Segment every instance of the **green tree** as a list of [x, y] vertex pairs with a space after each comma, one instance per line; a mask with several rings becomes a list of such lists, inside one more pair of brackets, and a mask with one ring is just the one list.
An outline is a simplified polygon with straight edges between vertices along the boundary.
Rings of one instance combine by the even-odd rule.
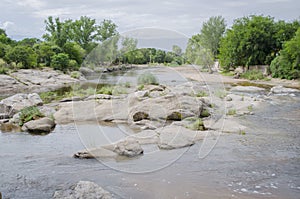
[[69, 61], [70, 63], [69, 55], [64, 53], [58, 53], [60, 54], [53, 55], [51, 58], [51, 67], [57, 70], [66, 71], [69, 69]]
[[51, 42], [59, 46], [59, 47], [63, 47], [63, 46], [68, 40], [69, 39], [68, 30], [71, 25], [71, 20], [70, 20], [63, 22], [62, 23], [58, 17], [53, 20], [53, 16], [49, 16], [47, 20], [45, 20], [46, 27], [46, 31], [47, 33], [43, 35], [43, 37], [46, 41]]
[[73, 22], [69, 31], [70, 36], [74, 42], [78, 43], [82, 48], [88, 52], [89, 52], [95, 47], [95, 43], [97, 39], [98, 35], [97, 29], [98, 31], [98, 26], [95, 19], [92, 19], [86, 16], [81, 16], [80, 19]]
[[116, 29], [117, 29], [117, 25], [110, 20], [104, 19], [101, 23], [99, 27], [98, 28], [98, 40], [100, 40], [102, 42], [114, 36], [118, 35], [118, 33]]
[[40, 42], [42, 43], [35, 44], [33, 47], [33, 48], [37, 54], [38, 58], [38, 60], [37, 58], [39, 64], [44, 64], [46, 66], [50, 66], [51, 58], [54, 54], [56, 54], [55, 50], [56, 49], [54, 48], [58, 46], [55, 46], [48, 42]]
[[68, 54], [70, 59], [76, 61], [78, 65], [82, 65], [80, 64], [84, 61], [83, 60], [85, 53], [84, 49], [78, 44], [74, 42], [66, 42], [63, 47], [63, 49], [64, 53]]
[[276, 28], [274, 20], [272, 17], [256, 16], [254, 15], [249, 17], [245, 17], [235, 20], [231, 30], [227, 30], [225, 37], [222, 39], [220, 49], [220, 56], [219, 56], [221, 65], [225, 68], [229, 68], [231, 66], [245, 66], [258, 65], [270, 64], [270, 62], [274, 56], [274, 49], [276, 49]]
[[273, 77], [283, 78], [288, 79], [296, 79], [300, 78], [300, 29], [299, 27], [295, 35], [291, 40], [286, 42], [283, 46], [283, 48], [280, 52], [280, 55], [273, 60], [270, 66], [271, 72]]
[[202, 43], [201, 43], [204, 48], [210, 50], [216, 59], [219, 52], [218, 50], [220, 45], [220, 41], [225, 31], [226, 26], [225, 19], [221, 16], [213, 16], [215, 17], [210, 17], [208, 21], [203, 23], [201, 30], [200, 36], [202, 41]]
[[22, 45], [32, 47], [36, 44], [40, 43], [41, 41], [40, 39], [36, 38], [24, 38], [24, 39], [16, 43], [19, 45]]
[[19, 45], [10, 49], [7, 53], [5, 57], [5, 60], [9, 63], [14, 62], [18, 65], [20, 63], [22, 64], [22, 68], [32, 68], [36, 66], [37, 64], [37, 55], [31, 47]]
[[181, 56], [182, 54], [182, 49], [177, 45], [173, 45], [172, 48], [172, 52], [176, 55]]

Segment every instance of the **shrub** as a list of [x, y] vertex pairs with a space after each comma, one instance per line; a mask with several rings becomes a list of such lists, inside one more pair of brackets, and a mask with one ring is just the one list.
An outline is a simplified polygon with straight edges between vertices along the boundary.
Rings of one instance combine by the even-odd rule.
[[230, 109], [227, 111], [227, 115], [236, 115], [236, 109]]
[[263, 74], [260, 70], [249, 70], [245, 72], [240, 75], [240, 77], [251, 80], [261, 80], [265, 78]]
[[158, 85], [158, 81], [156, 77], [153, 74], [149, 73], [143, 73], [145, 74], [141, 74], [138, 78], [138, 81], [137, 79], [139, 86], [140, 84], [149, 85]]
[[196, 93], [196, 97], [204, 97], [209, 95], [204, 91], [198, 91], [200, 92]]
[[204, 126], [204, 125], [203, 121], [199, 118], [196, 118], [194, 122], [186, 127], [192, 130], [198, 130], [202, 131], [206, 130]]
[[72, 78], [79, 79], [81, 74], [79, 73], [81, 72], [76, 71], [72, 71], [70, 75]]
[[21, 126], [25, 123], [32, 120], [35, 120], [39, 118], [44, 117], [44, 116], [36, 106], [29, 106], [31, 107], [26, 107], [21, 110], [20, 113], [20, 121], [19, 125]]

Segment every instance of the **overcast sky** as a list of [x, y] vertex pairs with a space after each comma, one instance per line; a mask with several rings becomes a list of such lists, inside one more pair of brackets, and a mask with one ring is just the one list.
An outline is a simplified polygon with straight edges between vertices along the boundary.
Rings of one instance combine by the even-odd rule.
[[118, 31], [122, 33], [134, 29], [147, 27], [160, 28], [172, 30], [185, 34], [189, 37], [194, 34], [199, 32], [201, 27], [202, 23], [212, 16], [222, 15], [226, 20], [228, 25], [231, 25], [234, 19], [253, 14], [261, 15], [260, 14], [273, 16], [276, 19], [290, 20], [299, 19], [300, 13], [300, 0], [146, 0], [66, 0], [0, 0], [0, 28], [5, 28], [9, 36], [15, 39], [19, 39], [23, 37], [36, 37], [40, 38], [44, 32], [44, 20], [49, 16], [58, 16], [62, 19], [77, 19], [82, 15], [97, 19], [98, 24], [104, 19], [112, 19], [118, 26]]

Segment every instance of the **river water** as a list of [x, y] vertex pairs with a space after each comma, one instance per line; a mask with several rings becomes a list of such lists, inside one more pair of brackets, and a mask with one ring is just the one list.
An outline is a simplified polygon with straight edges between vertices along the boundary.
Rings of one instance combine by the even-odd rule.
[[[4, 198], [51, 198], [55, 190], [64, 189], [81, 180], [93, 181], [112, 193], [115, 198], [248, 198], [299, 198], [300, 192], [300, 97], [274, 96], [258, 109], [254, 110], [255, 114], [244, 116], [239, 119], [243, 125], [247, 126], [246, 135], [230, 134], [223, 134], [219, 137], [210, 137], [206, 141], [217, 139], [217, 143], [211, 152], [204, 158], [199, 158], [199, 150], [203, 143], [199, 142], [191, 147], [172, 151], [160, 151], [154, 146], [145, 149], [145, 155], [134, 159], [109, 159], [98, 160], [94, 159], [84, 160], [72, 158], [72, 154], [83, 149], [86, 143], [82, 137], [82, 131], [92, 134], [97, 133], [97, 129], [110, 133], [110, 139], [119, 139], [127, 127], [118, 125], [94, 124], [78, 124], [58, 125], [52, 133], [44, 136], [35, 136], [24, 132], [14, 133], [8, 133], [0, 132], [0, 191]], [[168, 83], [184, 82], [183, 78], [175, 81], [169, 71], [160, 70], [154, 73], [159, 74], [160, 80], [169, 77]]]

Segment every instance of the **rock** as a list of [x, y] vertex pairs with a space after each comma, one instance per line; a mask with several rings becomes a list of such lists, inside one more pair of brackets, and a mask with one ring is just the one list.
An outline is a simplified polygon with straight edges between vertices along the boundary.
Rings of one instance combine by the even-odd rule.
[[74, 96], [75, 97], [64, 98], [59, 101], [60, 102], [67, 102], [78, 101], [82, 100], [82, 97]]
[[[102, 146], [104, 147], [93, 148], [86, 150], [81, 151], [74, 154], [73, 156], [74, 158], [85, 159], [102, 158], [113, 158], [117, 156], [117, 154], [116, 153], [111, 150], [113, 150], [113, 146]], [[105, 148], [106, 147], [108, 148]]]
[[135, 94], [138, 99], [141, 99], [149, 96], [149, 91], [145, 90], [143, 91], [136, 91]]
[[0, 102], [0, 112], [3, 112], [7, 114], [11, 117], [22, 109], [26, 107], [33, 106], [39, 106], [43, 104], [43, 102], [38, 94], [34, 93], [30, 94], [26, 94], [20, 93], [4, 99]]
[[87, 67], [80, 67], [79, 71], [85, 76], [87, 76], [91, 75], [95, 73], [95, 71]]
[[36, 134], [43, 133], [49, 133], [55, 126], [55, 124], [53, 120], [47, 117], [46, 117], [30, 121], [26, 123], [22, 126], [22, 130], [25, 131], [27, 131], [31, 133], [38, 133]]
[[243, 131], [245, 131], [246, 127], [242, 125], [238, 122], [231, 118], [224, 118], [226, 119], [221, 119], [217, 121], [209, 120], [207, 120], [203, 121], [205, 126], [209, 129], [222, 132], [225, 133], [232, 133], [239, 134]]
[[297, 89], [287, 88], [280, 85], [279, 86], [275, 86], [271, 88], [270, 92], [276, 94], [284, 94], [299, 93], [300, 91], [300, 90]]
[[66, 190], [64, 190], [56, 191], [53, 196], [53, 199], [111, 199], [113, 198], [111, 194], [98, 185], [93, 182], [87, 181], [79, 181], [79, 182], [72, 186]]
[[0, 113], [0, 120], [11, 118], [10, 117], [8, 114], [4, 113]]
[[8, 75], [6, 75], [0, 74], [0, 96], [9, 96], [20, 92], [24, 92], [26, 85], [23, 84], [12, 77], [11, 77]]
[[225, 98], [226, 101], [232, 101], [232, 99], [228, 94]]
[[139, 121], [146, 119], [149, 119], [149, 114], [148, 114], [144, 112], [137, 112], [133, 114], [133, 120], [134, 122]]
[[158, 144], [159, 148], [164, 149], [173, 149], [185, 147], [193, 145], [196, 141], [204, 138], [204, 134], [200, 132], [194, 131], [191, 130], [184, 127], [172, 124], [170, 125], [157, 130], [155, 131], [159, 133], [159, 139]]
[[157, 144], [158, 142], [158, 134], [153, 130], [143, 130], [142, 132], [135, 134], [131, 135], [126, 139], [133, 139], [137, 141], [138, 141], [138, 143], [142, 145], [149, 144]]
[[252, 86], [237, 86], [230, 89], [231, 92], [239, 92], [252, 93], [256, 93], [263, 92], [266, 90], [263, 88]]
[[114, 145], [114, 147], [113, 151], [119, 155], [130, 157], [134, 157], [143, 154], [143, 150], [140, 145], [138, 141], [133, 139], [126, 139], [128, 140], [121, 141]]

